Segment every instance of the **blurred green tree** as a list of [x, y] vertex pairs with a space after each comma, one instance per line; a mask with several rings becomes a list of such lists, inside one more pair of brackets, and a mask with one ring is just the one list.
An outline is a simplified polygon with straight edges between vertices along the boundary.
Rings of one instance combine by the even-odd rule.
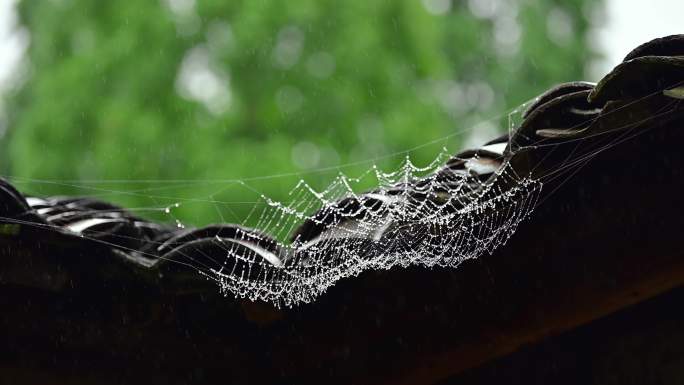
[[[387, 156], [461, 131], [465, 132], [410, 152], [416, 163], [429, 163], [444, 145], [455, 151], [467, 140], [484, 140], [505, 128], [502, 120], [486, 121], [523, 102], [555, 83], [582, 78], [589, 57], [586, 14], [595, 3], [588, 0], [552, 1], [434, 0], [376, 1], [356, 0], [343, 2], [312, 0], [292, 2], [195, 0], [93, 2], [84, 0], [26, 1], [19, 3], [21, 19], [30, 32], [27, 79], [19, 91], [8, 97], [9, 127], [0, 145], [3, 151], [2, 174], [12, 175], [24, 191], [40, 194], [98, 195], [130, 207], [163, 206], [175, 201], [184, 202], [172, 215], [198, 225], [219, 220], [238, 221], [247, 215], [259, 191], [277, 200], [288, 200], [287, 192], [300, 176], [260, 179], [263, 175], [286, 174], [326, 168], [331, 171], [306, 174], [306, 180], [320, 188], [335, 176], [334, 166], [377, 158], [382, 167], [395, 167], [404, 156]], [[364, 162], [343, 171], [353, 174], [371, 165]], [[242, 183], [228, 183], [227, 179], [247, 179]], [[234, 203], [210, 204], [211, 199]], [[187, 183], [158, 182], [189, 179]]]

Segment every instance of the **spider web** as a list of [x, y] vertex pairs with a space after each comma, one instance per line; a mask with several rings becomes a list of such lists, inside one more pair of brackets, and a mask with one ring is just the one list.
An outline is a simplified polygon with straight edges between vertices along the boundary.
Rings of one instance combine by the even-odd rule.
[[[407, 157], [397, 171], [385, 173], [373, 165], [363, 176], [353, 178], [340, 173], [327, 188], [317, 191], [302, 180], [290, 192], [291, 202], [286, 204], [261, 196], [263, 204], [257, 204], [251, 215], [257, 217], [256, 232], [247, 229], [241, 230], [229, 241], [216, 236], [216, 242], [226, 253], [223, 261], [211, 260], [213, 265], [202, 271], [206, 276], [217, 281], [224, 294], [289, 306], [314, 300], [340, 279], [357, 275], [366, 270], [378, 270], [409, 265], [455, 267], [462, 262], [492, 251], [509, 239], [523, 219], [529, 216], [535, 206], [542, 184], [530, 178], [517, 175], [509, 164], [505, 163], [483, 179], [481, 174], [474, 173], [466, 166], [465, 170], [453, 170], [442, 165], [448, 157], [445, 149], [429, 166], [417, 167]], [[364, 194], [356, 194], [353, 186], [369, 175], [376, 179], [378, 188]], [[291, 242], [275, 241], [290, 236]], [[463, 162], [476, 162], [478, 157], [468, 159]], [[310, 232], [301, 232], [301, 225]]]

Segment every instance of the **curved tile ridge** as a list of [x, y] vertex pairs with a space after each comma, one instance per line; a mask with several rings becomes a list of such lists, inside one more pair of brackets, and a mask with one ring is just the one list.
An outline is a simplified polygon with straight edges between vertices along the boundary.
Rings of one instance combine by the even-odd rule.
[[563, 83], [553, 87], [536, 98], [534, 102], [523, 112], [523, 118], [527, 118], [529, 114], [541, 106], [554, 99], [564, 95], [581, 91], [590, 90], [594, 89], [595, 83], [584, 81], [578, 81], [572, 82]]
[[638, 47], [627, 56], [624, 62], [617, 66], [593, 87], [588, 83], [566, 83], [553, 88], [540, 96], [525, 112], [523, 121], [513, 133], [507, 153], [522, 173], [533, 171], [538, 178], [558, 167], [559, 162], [567, 162], [571, 157], [578, 158], [606, 144], [616, 137], [635, 130], [644, 130], [657, 124], [661, 125], [674, 119], [682, 119], [684, 104], [680, 102], [684, 97], [684, 35], [676, 35], [653, 40]]
[[684, 56], [684, 35], [679, 34], [677, 35], [672, 35], [654, 39], [639, 46], [632, 50], [622, 61], [629, 61], [638, 57], [651, 56]]
[[590, 88], [584, 90], [565, 93], [553, 98], [531, 110], [512, 136], [508, 150], [512, 155], [521, 149], [548, 142], [548, 138], [559, 138], [571, 134], [579, 134], [586, 130], [601, 112], [603, 106], [587, 101], [591, 90]]
[[605, 103], [612, 100], [632, 100], [663, 92], [668, 89], [684, 86], [684, 56], [642, 56], [622, 63], [602, 79], [597, 85], [589, 96], [589, 100], [593, 103]]
[[670, 89], [684, 86], [684, 35], [671, 35], [646, 42], [633, 50], [626, 56], [624, 60], [600, 81], [590, 95], [590, 101], [597, 103], [604, 103], [610, 100], [623, 100], [636, 99], [664, 92]]

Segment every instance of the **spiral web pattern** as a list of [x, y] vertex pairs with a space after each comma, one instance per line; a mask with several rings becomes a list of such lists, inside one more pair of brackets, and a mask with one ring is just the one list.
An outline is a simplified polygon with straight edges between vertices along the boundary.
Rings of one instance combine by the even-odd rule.
[[[361, 177], [351, 178], [341, 174], [324, 191], [317, 191], [301, 180], [291, 192], [292, 199], [289, 204], [273, 201], [262, 195], [263, 205], [257, 205], [251, 215], [259, 218], [256, 227], [261, 233], [241, 226], [229, 240], [217, 236], [214, 243], [224, 250], [226, 258], [220, 261], [213, 259], [211, 268], [201, 270], [202, 274], [217, 281], [225, 295], [272, 302], [278, 306], [290, 306], [314, 300], [340, 279], [357, 275], [366, 270], [389, 269], [396, 266], [406, 267], [410, 265], [456, 267], [462, 262], [492, 251], [510, 238], [522, 220], [529, 216], [535, 206], [542, 184], [530, 178], [518, 176], [505, 159], [492, 166], [490, 158], [481, 160], [476, 156], [468, 159], [451, 158], [445, 167], [446, 152], [442, 152], [433, 163], [426, 167], [417, 167], [407, 158], [396, 172], [384, 173], [374, 166]], [[354, 192], [354, 185], [369, 175], [377, 179], [378, 189], [359, 195]], [[275, 241], [289, 236], [291, 242]], [[455, 163], [461, 164], [457, 169], [449, 166]]]

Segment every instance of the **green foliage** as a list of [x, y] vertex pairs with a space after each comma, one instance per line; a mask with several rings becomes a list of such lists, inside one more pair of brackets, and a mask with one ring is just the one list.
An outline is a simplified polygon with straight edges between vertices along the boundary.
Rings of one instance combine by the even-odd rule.
[[[246, 217], [251, 203], [207, 204], [206, 200], [250, 202], [259, 196], [254, 190], [278, 200], [288, 200], [287, 192], [300, 176], [250, 180], [255, 177], [328, 168], [330, 172], [305, 173], [302, 177], [319, 188], [335, 177], [335, 166], [377, 158], [382, 167], [394, 167], [403, 157], [401, 151], [465, 130], [522, 103], [555, 83], [582, 78], [590, 53], [586, 47], [587, 24], [582, 15], [589, 0], [546, 2], [529, 0], [520, 2], [454, 1], [447, 13], [434, 15], [426, 9], [450, 3], [442, 1], [332, 1], [306, 0], [294, 2], [208, 0], [194, 4], [191, 0], [94, 2], [82, 0], [43, 1], [35, 0], [20, 3], [21, 20], [31, 33], [29, 77], [22, 89], [8, 99], [9, 128], [0, 145], [4, 153], [1, 173], [14, 176], [22, 189], [38, 194], [97, 195], [133, 208], [184, 202], [174, 215], [198, 225], [219, 220], [216, 210], [230, 222]], [[463, 144], [464, 133], [410, 152], [416, 164], [427, 163], [446, 145], [454, 152]], [[174, 180], [178, 179], [204, 180], [181, 185], [135, 182], [131, 180]], [[79, 180], [130, 180], [124, 183], [80, 184]], [[369, 167], [371, 162], [342, 169], [351, 175]], [[190, 70], [188, 85], [181, 80], [182, 67]], [[215, 181], [248, 178], [242, 185]], [[494, 126], [505, 129], [498, 119]]]

